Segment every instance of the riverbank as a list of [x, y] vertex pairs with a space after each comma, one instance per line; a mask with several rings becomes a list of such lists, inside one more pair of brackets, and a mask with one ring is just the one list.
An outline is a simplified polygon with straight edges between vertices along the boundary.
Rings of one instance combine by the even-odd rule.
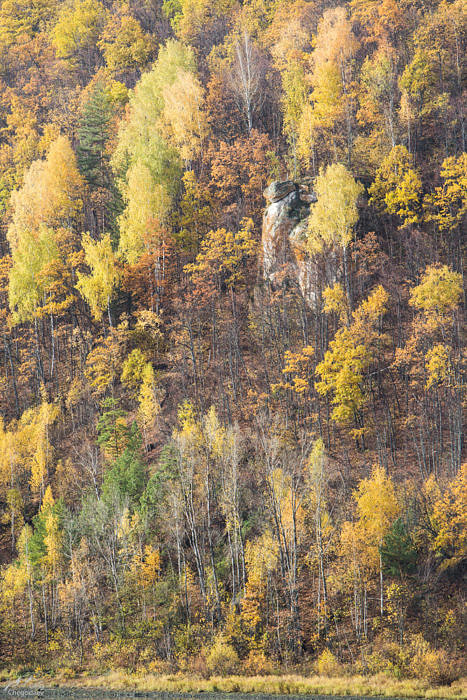
[[245, 676], [213, 677], [206, 679], [183, 675], [130, 674], [116, 670], [99, 676], [79, 675], [72, 678], [57, 676], [53, 678], [48, 677], [8, 678], [3, 673], [1, 677], [0, 693], [18, 697], [34, 696], [31, 691], [58, 698], [70, 696], [97, 695], [122, 694], [134, 696], [168, 693], [182, 694], [209, 693], [249, 694], [259, 696], [275, 695], [300, 696], [306, 695], [319, 696], [406, 698], [455, 698], [461, 700], [467, 699], [467, 679], [461, 679], [448, 686], [431, 687], [427, 682], [416, 679], [397, 680], [386, 675], [329, 677], [316, 675], [305, 677], [296, 675], [278, 676]]

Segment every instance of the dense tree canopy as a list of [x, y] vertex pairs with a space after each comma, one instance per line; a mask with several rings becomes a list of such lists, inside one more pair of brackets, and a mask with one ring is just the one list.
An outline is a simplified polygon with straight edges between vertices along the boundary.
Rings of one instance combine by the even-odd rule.
[[[136, 0], [0, 0], [0, 666], [65, 674], [122, 667], [143, 672], [211, 674], [316, 668], [321, 673], [340, 673], [347, 662], [360, 672], [422, 678], [421, 683], [448, 683], [461, 675], [463, 590], [466, 556], [465, 346], [464, 283], [467, 205], [466, 102], [467, 13], [465, 0]], [[275, 212], [284, 212], [271, 243], [262, 237], [263, 190], [278, 179], [288, 199], [270, 204], [264, 230]]]

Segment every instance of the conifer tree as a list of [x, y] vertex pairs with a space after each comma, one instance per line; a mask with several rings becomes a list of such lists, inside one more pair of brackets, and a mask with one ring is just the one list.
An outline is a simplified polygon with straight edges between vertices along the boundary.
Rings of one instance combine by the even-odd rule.
[[401, 580], [415, 572], [418, 554], [412, 538], [406, 524], [400, 516], [393, 524], [385, 535], [380, 549], [383, 567], [384, 571], [393, 577], [397, 577]]
[[110, 179], [109, 158], [106, 148], [111, 131], [111, 121], [114, 115], [114, 108], [103, 83], [99, 81], [83, 106], [79, 122], [78, 134], [77, 157], [78, 166], [90, 187], [108, 187]]

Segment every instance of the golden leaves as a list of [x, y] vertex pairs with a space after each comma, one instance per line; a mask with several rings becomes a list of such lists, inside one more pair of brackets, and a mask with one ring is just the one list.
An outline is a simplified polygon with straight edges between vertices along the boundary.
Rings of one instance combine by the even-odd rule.
[[339, 163], [334, 163], [321, 171], [315, 183], [315, 190], [317, 197], [317, 202], [311, 206], [307, 236], [307, 248], [312, 255], [322, 252], [326, 248], [337, 246], [345, 249], [351, 241], [353, 228], [358, 219], [357, 199], [363, 191], [363, 185], [355, 180], [345, 166]]
[[201, 251], [196, 258], [196, 262], [185, 266], [184, 270], [191, 275], [194, 283], [209, 279], [214, 275], [227, 286], [231, 288], [244, 281], [244, 270], [246, 260], [254, 255], [256, 251], [256, 243], [252, 236], [254, 222], [250, 219], [244, 219], [238, 232], [232, 232], [222, 228], [209, 232], [201, 244]]
[[76, 287], [89, 304], [94, 320], [100, 320], [105, 309], [109, 308], [111, 296], [120, 276], [111, 242], [110, 234], [106, 234], [100, 239], [95, 242], [88, 233], [83, 235], [82, 243], [85, 255], [85, 261], [91, 271], [89, 275], [78, 272], [78, 282]]
[[360, 305], [352, 314], [353, 322], [349, 327], [345, 326], [338, 330], [325, 355], [323, 361], [316, 367], [316, 374], [322, 379], [316, 383], [316, 390], [323, 395], [333, 392], [332, 402], [334, 406], [332, 417], [335, 421], [341, 423], [351, 420], [362, 407], [365, 400], [365, 393], [363, 388], [364, 372], [372, 362], [374, 346], [382, 338], [377, 329], [379, 320], [386, 309], [388, 294], [380, 284]]
[[448, 314], [452, 313], [458, 305], [460, 301], [462, 293], [462, 278], [460, 274], [453, 271], [446, 265], [432, 265], [427, 267], [422, 277], [420, 284], [412, 289], [409, 304], [419, 310], [424, 312], [428, 320], [432, 321], [436, 326], [445, 321]]

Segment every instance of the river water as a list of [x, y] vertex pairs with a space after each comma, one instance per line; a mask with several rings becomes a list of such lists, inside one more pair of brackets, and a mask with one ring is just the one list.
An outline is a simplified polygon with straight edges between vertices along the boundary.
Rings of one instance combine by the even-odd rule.
[[[244, 694], [240, 693], [208, 692], [190, 693], [186, 692], [159, 692], [129, 691], [109, 691], [104, 689], [58, 688], [20, 687], [14, 683], [9, 686], [0, 687], [0, 698], [20, 699], [35, 698], [42, 700], [74, 700], [114, 700], [130, 698], [144, 698], [152, 700], [188, 700], [193, 698], [205, 700], [369, 700], [363, 696], [336, 696], [311, 694], [307, 695], [287, 695], [256, 693]], [[397, 698], [389, 698], [385, 697], [384, 700], [408, 700]], [[371, 700], [379, 700], [377, 696], [373, 696]]]

